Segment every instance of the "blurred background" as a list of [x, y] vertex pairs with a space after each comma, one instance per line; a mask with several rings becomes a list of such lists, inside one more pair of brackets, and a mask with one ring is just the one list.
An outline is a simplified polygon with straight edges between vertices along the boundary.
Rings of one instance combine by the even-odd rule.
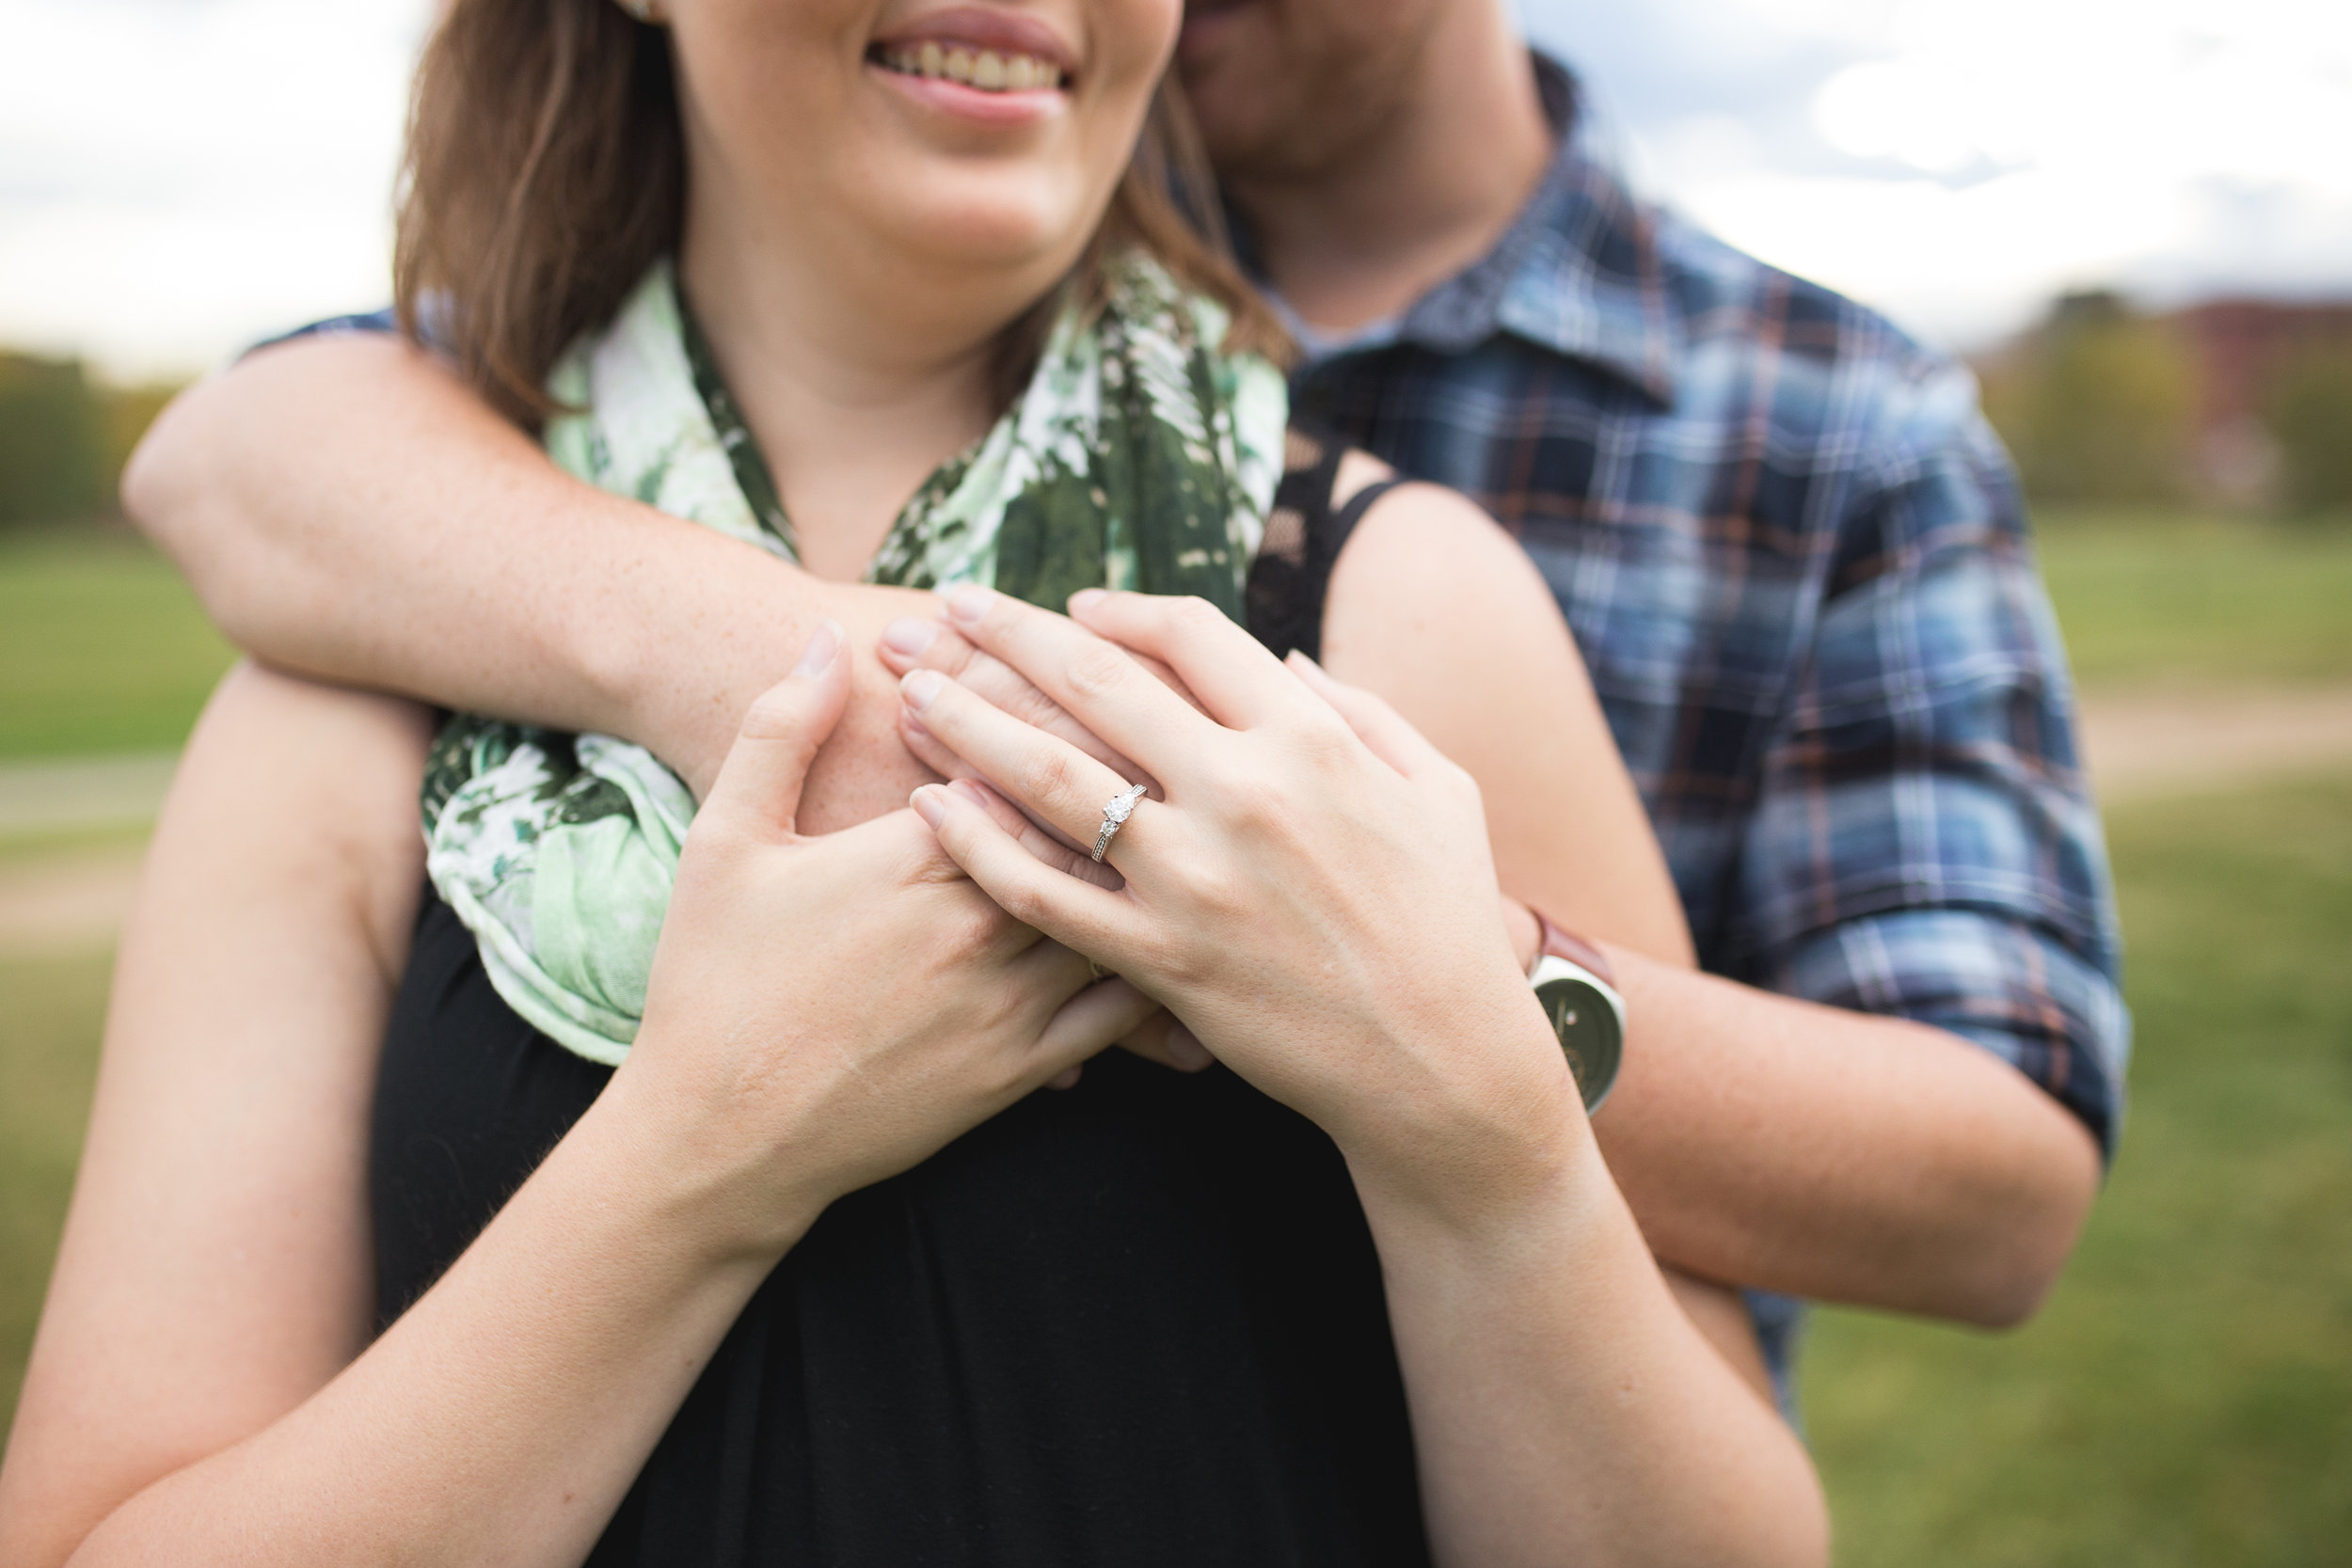
[[[2108, 813], [2139, 1033], [2124, 1148], [2077, 1261], [2040, 1320], [2003, 1338], [1833, 1310], [1816, 1319], [1804, 1391], [1849, 1564], [2339, 1564], [2352, 1561], [2352, 4], [2306, 0], [1521, 0], [1529, 34], [1580, 69], [1609, 146], [1643, 189], [1772, 261], [1843, 288], [1975, 365], [2034, 500], [2041, 552], [2081, 683], [2091, 767]], [[407, 77], [430, 0], [0, 0], [0, 1423], [11, 1412], [86, 1116], [112, 945], [173, 752], [230, 656], [168, 568], [121, 526], [112, 498], [122, 460], [171, 390], [268, 332], [388, 297], [389, 196]]]

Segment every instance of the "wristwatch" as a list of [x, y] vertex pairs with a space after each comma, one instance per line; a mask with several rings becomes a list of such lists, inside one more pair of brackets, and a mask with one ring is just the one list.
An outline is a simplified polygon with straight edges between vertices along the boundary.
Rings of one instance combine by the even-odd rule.
[[1593, 943], [1562, 929], [1538, 911], [1542, 939], [1539, 956], [1528, 975], [1566, 1058], [1588, 1115], [1597, 1112], [1613, 1085], [1621, 1066], [1626, 1019], [1625, 1003], [1613, 984], [1613, 973], [1605, 956]]

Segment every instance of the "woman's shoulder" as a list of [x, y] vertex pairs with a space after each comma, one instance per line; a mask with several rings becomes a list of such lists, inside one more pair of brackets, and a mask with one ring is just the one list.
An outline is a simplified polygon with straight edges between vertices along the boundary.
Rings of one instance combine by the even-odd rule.
[[416, 797], [432, 726], [429, 711], [414, 702], [316, 683], [247, 661], [233, 667], [213, 695], [188, 743], [164, 811], [153, 858], [181, 873], [173, 882], [224, 898], [349, 903], [389, 971], [396, 972], [422, 869]]
[[1295, 647], [1323, 659], [1327, 641], [1430, 632], [1469, 653], [1525, 636], [1548, 636], [1559, 627], [1559, 613], [1542, 578], [1515, 540], [1470, 498], [1444, 486], [1410, 479], [1376, 456], [1316, 431], [1293, 429], [1286, 470], [1249, 584], [1251, 627], [1279, 654]]
[[1445, 486], [1406, 479], [1367, 454], [1354, 453], [1342, 466], [1336, 505], [1359, 513], [1333, 562], [1326, 610], [1325, 638], [1335, 645], [1368, 638], [1393, 639], [1473, 657], [1506, 650], [1534, 639], [1549, 644], [1565, 637], [1565, 627], [1549, 586], [1517, 541], [1470, 498]]

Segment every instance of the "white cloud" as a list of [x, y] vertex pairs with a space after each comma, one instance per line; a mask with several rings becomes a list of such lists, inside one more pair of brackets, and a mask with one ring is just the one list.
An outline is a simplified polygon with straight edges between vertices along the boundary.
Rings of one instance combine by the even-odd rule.
[[[2352, 7], [2342, 0], [1653, 0], [1669, 17], [1627, 46], [1621, 21], [1589, 0], [1526, 0], [1532, 33], [1586, 65], [1603, 109], [1624, 122], [1638, 171], [1656, 193], [1766, 259], [1848, 290], [1946, 341], [1969, 341], [2015, 326], [2058, 288], [2115, 282], [2164, 299], [2240, 288], [2352, 293]], [[1705, 46], [1691, 59], [1664, 48], [1672, 34], [1708, 38], [1717, 18], [1740, 40], [1759, 26], [1775, 40], [1743, 74]]]
[[0, 341], [91, 356], [121, 374], [178, 372], [203, 366], [255, 337], [313, 315], [378, 303], [388, 294], [389, 204], [411, 61], [429, 0], [3, 0], [0, 6]]

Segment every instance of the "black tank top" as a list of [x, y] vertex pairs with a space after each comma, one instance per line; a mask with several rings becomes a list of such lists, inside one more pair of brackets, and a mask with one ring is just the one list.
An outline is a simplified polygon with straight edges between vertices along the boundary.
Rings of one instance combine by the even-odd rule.
[[[1092, 1061], [1075, 1090], [1036, 1093], [912, 1170], [835, 1202], [753, 1297], [680, 1408], [591, 1557], [594, 1564], [822, 1568], [1181, 1568], [1427, 1564], [1410, 1435], [1373, 1243], [1340, 1154], [1323, 1132], [1220, 1068], [1184, 1077], [1112, 1051]], [[429, 890], [388, 1032], [372, 1126], [371, 1173], [380, 1323], [389, 1323], [437, 1278], [594, 1100], [610, 1074], [533, 1032], [494, 994], [470, 934]], [[1336, 513], [1328, 504], [1337, 447], [1295, 434], [1282, 492], [1248, 594], [1252, 628], [1277, 649], [1316, 648], [1325, 581], [1369, 494]]]

